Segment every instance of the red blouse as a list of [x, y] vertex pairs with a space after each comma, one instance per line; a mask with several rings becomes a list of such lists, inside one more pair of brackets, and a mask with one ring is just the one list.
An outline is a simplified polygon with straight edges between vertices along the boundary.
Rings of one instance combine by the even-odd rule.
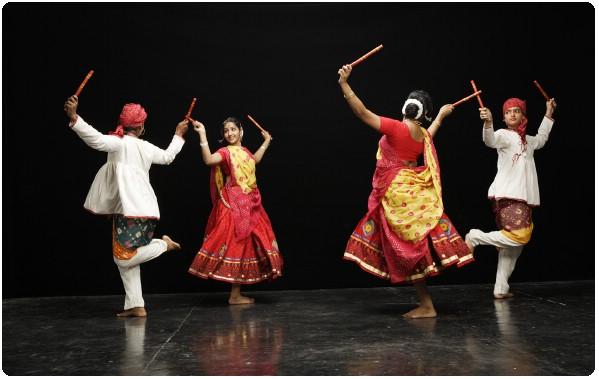
[[407, 161], [417, 161], [418, 157], [424, 152], [424, 145], [423, 141], [419, 142], [413, 139], [410, 134], [408, 125], [398, 120], [384, 117], [380, 117], [380, 132], [386, 135], [389, 143], [396, 151], [399, 159]]

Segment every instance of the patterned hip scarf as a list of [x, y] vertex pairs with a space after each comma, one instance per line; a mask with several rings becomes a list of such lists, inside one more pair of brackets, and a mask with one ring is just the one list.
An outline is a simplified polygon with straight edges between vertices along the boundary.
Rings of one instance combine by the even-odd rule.
[[158, 219], [138, 218], [128, 218], [121, 215], [115, 215], [113, 218], [113, 256], [118, 259], [130, 259], [135, 255], [138, 247], [145, 246], [151, 242], [155, 229], [158, 223]]

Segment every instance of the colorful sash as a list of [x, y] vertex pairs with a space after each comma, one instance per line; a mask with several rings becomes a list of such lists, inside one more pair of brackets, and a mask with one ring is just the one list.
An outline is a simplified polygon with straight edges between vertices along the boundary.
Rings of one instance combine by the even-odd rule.
[[523, 245], [527, 244], [532, 236], [533, 226], [531, 215], [532, 211], [525, 201], [514, 200], [510, 199], [500, 199], [493, 202], [493, 210], [495, 213], [497, 226], [501, 229], [501, 233], [512, 240]]
[[145, 246], [151, 242], [154, 232], [158, 222], [156, 219], [138, 218], [128, 218], [121, 215], [115, 215], [113, 218], [113, 256], [118, 259], [129, 259], [135, 256], [138, 247]]

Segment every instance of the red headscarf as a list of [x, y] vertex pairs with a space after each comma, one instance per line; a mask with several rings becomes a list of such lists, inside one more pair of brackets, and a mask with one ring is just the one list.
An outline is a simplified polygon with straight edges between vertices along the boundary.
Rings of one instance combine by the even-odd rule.
[[508, 108], [517, 107], [522, 111], [523, 117], [521, 123], [516, 130], [519, 135], [522, 142], [523, 146], [526, 146], [526, 130], [528, 121], [526, 117], [526, 102], [520, 99], [516, 98], [509, 98], [504, 102], [503, 107], [503, 111], [504, 115]]
[[116, 135], [122, 138], [124, 134], [124, 127], [134, 128], [141, 127], [144, 123], [147, 117], [147, 114], [142, 106], [138, 104], [132, 103], [127, 103], [123, 108], [119, 117], [119, 124], [114, 132], [110, 132], [111, 135]]

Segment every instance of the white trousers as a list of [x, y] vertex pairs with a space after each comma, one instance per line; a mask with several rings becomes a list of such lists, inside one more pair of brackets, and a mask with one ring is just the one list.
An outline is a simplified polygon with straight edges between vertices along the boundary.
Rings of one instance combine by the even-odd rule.
[[517, 260], [525, 246], [508, 238], [500, 231], [496, 231], [485, 233], [477, 229], [471, 229], [469, 233], [464, 238], [471, 243], [473, 247], [480, 245], [488, 245], [497, 247], [499, 250], [497, 271], [494, 291], [494, 295], [505, 294], [509, 292], [508, 280], [514, 270]]
[[130, 259], [122, 259], [113, 258], [118, 267], [125, 291], [125, 296], [124, 311], [136, 307], [144, 307], [144, 301], [142, 295], [142, 290], [140, 270], [140, 265], [159, 256], [167, 250], [167, 246], [166, 242], [160, 239], [153, 239], [149, 244], [138, 248], [136, 254]]

